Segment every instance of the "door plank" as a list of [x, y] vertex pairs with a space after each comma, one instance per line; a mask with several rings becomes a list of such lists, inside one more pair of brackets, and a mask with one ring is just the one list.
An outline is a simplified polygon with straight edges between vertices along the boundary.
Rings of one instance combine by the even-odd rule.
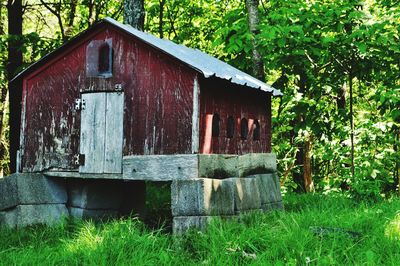
[[104, 173], [122, 173], [122, 159], [123, 137], [123, 122], [124, 100], [124, 96], [122, 92], [116, 93], [107, 93], [106, 106], [106, 117], [105, 140], [105, 150]]
[[106, 97], [106, 93], [91, 93], [89, 94], [82, 94], [82, 100], [85, 101], [85, 108], [81, 112], [81, 122], [80, 145], [80, 153], [85, 155], [85, 163], [78, 168], [81, 173], [102, 173], [104, 166], [105, 142], [105, 134], [106, 120], [105, 115]]

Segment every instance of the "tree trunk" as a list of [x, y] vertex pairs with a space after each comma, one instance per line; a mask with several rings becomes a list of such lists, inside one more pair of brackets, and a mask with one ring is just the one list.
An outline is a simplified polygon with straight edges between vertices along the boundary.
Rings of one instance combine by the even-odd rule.
[[142, 31], [144, 27], [144, 20], [145, 16], [144, 5], [144, 0], [124, 0], [124, 24], [128, 24], [137, 29]]
[[303, 176], [304, 170], [304, 164], [303, 166], [304, 160], [304, 148], [301, 146], [299, 146], [296, 155], [295, 165], [299, 170], [293, 173], [293, 180], [296, 184], [297, 186], [295, 190], [293, 190], [297, 193], [302, 193], [306, 192], [304, 180]]
[[250, 31], [253, 36], [252, 41], [252, 48], [253, 70], [253, 75], [260, 80], [263, 81], [265, 80], [264, 66], [263, 61], [261, 55], [258, 50], [258, 46], [256, 36], [258, 35], [259, 31], [259, 25], [258, 0], [246, 0], [246, 5], [248, 13], [248, 23]]
[[[312, 177], [311, 159], [312, 143], [312, 136], [309, 132], [305, 137], [304, 142], [298, 144], [298, 150], [296, 154], [296, 167], [302, 170], [293, 174], [293, 179], [297, 186], [296, 192], [309, 192], [314, 191], [314, 187]], [[308, 80], [306, 71], [304, 70], [304, 66], [298, 66], [296, 71], [300, 78], [299, 78], [298, 82], [299, 92], [303, 94], [306, 98], [308, 94], [308, 89], [307, 82]], [[305, 113], [298, 113], [296, 120], [292, 121], [293, 125], [298, 124], [304, 123], [306, 119]], [[295, 137], [293, 131], [293, 138]]]
[[163, 22], [164, 8], [165, 0], [160, 0], [159, 3], [159, 25], [158, 29], [160, 38], [161, 38], [165, 37], [163, 35]]
[[346, 88], [344, 83], [339, 89], [336, 100], [337, 104], [338, 113], [341, 114], [345, 112], [346, 106], [346, 98], [345, 96], [346, 92]]
[[350, 128], [351, 146], [351, 174], [354, 179], [355, 170], [354, 159], [354, 149], [355, 151], [354, 144], [354, 124], [353, 105], [353, 78], [352, 73], [350, 70], [349, 77], [349, 91], [350, 111], [350, 122], [351, 130]]
[[[394, 175], [393, 173], [395, 184], [395, 191], [397, 190], [399, 197], [400, 195], [400, 185], [399, 166], [399, 161], [400, 160], [396, 159], [394, 169]], [[398, 146], [400, 138], [400, 128], [398, 128], [395, 126], [393, 131], [395, 136], [394, 138], [395, 138], [393, 147], [395, 154], [395, 156], [399, 156], [399, 150]]]
[[76, 11], [78, 2], [78, 0], [71, 0], [69, 4], [68, 16], [67, 23], [67, 27], [65, 31], [65, 35], [66, 35], [68, 39], [72, 34], [73, 32], [73, 28], [76, 15]]
[[304, 159], [303, 174], [305, 190], [307, 192], [313, 192], [314, 190], [314, 185], [312, 177], [311, 161], [312, 141], [312, 137], [309, 133], [305, 136], [304, 149]]
[[[8, 43], [8, 52], [7, 77], [9, 82], [15, 75], [23, 63], [22, 48], [22, 42], [21, 38], [22, 34], [22, 17], [23, 13], [22, 8], [22, 0], [9, 0], [7, 5], [8, 15], [8, 33], [11, 38]], [[16, 156], [19, 145], [21, 105], [22, 89], [22, 81], [16, 81], [18, 82], [8, 83], [9, 93], [9, 101], [10, 115], [9, 119], [10, 129], [10, 171], [15, 173], [16, 167]]]

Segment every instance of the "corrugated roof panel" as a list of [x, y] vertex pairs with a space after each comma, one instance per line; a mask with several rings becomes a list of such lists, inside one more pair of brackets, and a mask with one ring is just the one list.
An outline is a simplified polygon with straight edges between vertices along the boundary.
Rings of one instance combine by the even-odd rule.
[[[186, 47], [186, 46], [177, 44], [171, 41], [159, 38], [155, 36], [138, 30], [128, 25], [123, 24], [111, 18], [106, 18], [99, 23], [109, 23], [129, 34], [137, 38], [163, 52], [185, 63], [203, 74], [205, 78], [214, 77], [227, 80], [233, 83], [259, 89], [263, 91], [270, 92], [275, 96], [279, 96], [283, 94], [278, 90], [251, 76], [231, 66], [226, 63], [199, 50]], [[50, 58], [60, 52], [64, 48], [68, 46], [71, 42], [83, 37], [86, 32], [92, 28], [90, 28], [51, 53], [46, 55], [13, 78], [12, 82], [28, 73], [45, 62]]]
[[154, 47], [166, 53], [191, 66], [202, 73], [207, 78], [214, 76], [218, 78], [229, 80], [231, 82], [237, 84], [255, 88], [263, 91], [270, 92], [275, 96], [283, 95], [280, 91], [249, 75], [233, 67], [228, 64], [197, 49], [193, 49], [182, 45], [177, 44], [171, 41], [159, 38], [155, 36], [138, 30], [128, 25], [122, 24], [111, 18], [105, 18], [104, 20], [108, 22]]

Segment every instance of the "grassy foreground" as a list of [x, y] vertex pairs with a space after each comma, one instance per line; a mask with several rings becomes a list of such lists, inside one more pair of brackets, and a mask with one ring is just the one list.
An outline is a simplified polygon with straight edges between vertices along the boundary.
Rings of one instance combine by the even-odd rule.
[[0, 230], [0, 265], [7, 265], [140, 265], [240, 265], [244, 264], [261, 265], [398, 265], [400, 258], [400, 199], [373, 204], [359, 203], [340, 197], [313, 195], [285, 196], [286, 212], [275, 212], [267, 214], [251, 214], [242, 217], [240, 221], [215, 221], [205, 233], [191, 232], [183, 237], [174, 237], [161, 231], [151, 231], [135, 219], [120, 220], [101, 224], [95, 224], [91, 222], [67, 221], [55, 228], [32, 227], [21, 230]]

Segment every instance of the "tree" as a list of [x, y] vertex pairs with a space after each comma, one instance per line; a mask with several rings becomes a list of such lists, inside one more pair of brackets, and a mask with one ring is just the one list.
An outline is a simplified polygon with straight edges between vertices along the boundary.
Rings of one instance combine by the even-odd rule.
[[259, 79], [263, 81], [265, 80], [264, 65], [260, 52], [258, 51], [257, 36], [259, 32], [259, 19], [258, 4], [259, 4], [258, 0], [246, 0], [246, 5], [248, 13], [248, 22], [250, 31], [252, 35], [252, 48], [253, 70], [253, 75]]
[[144, 0], [124, 0], [124, 23], [130, 25], [135, 28], [139, 30], [143, 30], [144, 26], [145, 11], [144, 8]]
[[[22, 17], [23, 13], [22, 6], [22, 0], [8, 0], [7, 8], [8, 10], [8, 32], [9, 36], [8, 43], [8, 53], [7, 76], [9, 83], [8, 82], [10, 113], [10, 119], [9, 117], [10, 125], [10, 171], [15, 173], [16, 167], [16, 156], [19, 145], [19, 135], [21, 108], [21, 91], [22, 85], [20, 81], [10, 83], [11, 79], [16, 75], [23, 63], [22, 44]], [[2, 90], [1, 100], [4, 104], [6, 96]], [[4, 150], [0, 156], [4, 157]], [[1, 126], [1, 131], [4, 129]]]

